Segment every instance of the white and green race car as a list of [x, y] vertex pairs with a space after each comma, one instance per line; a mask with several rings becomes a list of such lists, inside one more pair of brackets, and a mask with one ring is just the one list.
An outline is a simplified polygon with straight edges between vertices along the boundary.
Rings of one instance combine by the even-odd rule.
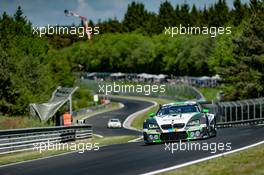
[[208, 109], [204, 109], [202, 110], [200, 105], [195, 102], [187, 101], [185, 102], [179, 102], [162, 105], [156, 113], [151, 113], [149, 118], [144, 121], [143, 128], [143, 132], [144, 142], [147, 144], [151, 143], [164, 142], [183, 140], [191, 140], [208, 138], [216, 136], [216, 122], [214, 114], [209, 113]]

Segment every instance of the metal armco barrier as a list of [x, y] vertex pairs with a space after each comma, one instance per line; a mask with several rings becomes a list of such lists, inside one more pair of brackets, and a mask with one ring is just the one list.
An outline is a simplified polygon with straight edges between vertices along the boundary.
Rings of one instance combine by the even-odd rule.
[[29, 150], [34, 148], [34, 144], [44, 142], [56, 143], [72, 141], [84, 139], [89, 138], [91, 138], [93, 133], [92, 129], [92, 125], [77, 125], [75, 126], [68, 126], [50, 127], [22, 129], [4, 130], [0, 130], [0, 155], [3, 154], [22, 151]]
[[216, 115], [218, 128], [219, 127], [232, 127], [244, 125], [259, 124], [264, 123], [264, 98], [260, 98], [256, 99], [252, 99], [237, 101], [225, 102], [221, 102], [210, 104], [206, 104], [202, 106], [209, 108], [210, 113], [214, 113]]

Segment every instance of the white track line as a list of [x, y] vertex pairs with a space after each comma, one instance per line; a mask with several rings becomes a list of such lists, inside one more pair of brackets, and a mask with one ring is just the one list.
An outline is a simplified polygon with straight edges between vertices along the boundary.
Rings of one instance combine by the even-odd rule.
[[162, 173], [169, 171], [170, 171], [183, 167], [191, 165], [205, 161], [220, 157], [237, 152], [245, 150], [259, 145], [264, 144], [264, 140], [259, 142], [258, 142], [254, 144], [250, 145], [240, 148], [234, 150], [219, 154], [207, 157], [192, 161], [178, 165], [173, 166], [166, 168], [154, 171], [142, 174], [145, 175], [152, 175]]
[[92, 134], [95, 136], [101, 138], [105, 137], [104, 136], [97, 134]]
[[140, 138], [133, 139], [128, 141], [129, 143], [132, 142], [137, 142], [142, 139], [143, 139], [143, 136], [138, 137]]

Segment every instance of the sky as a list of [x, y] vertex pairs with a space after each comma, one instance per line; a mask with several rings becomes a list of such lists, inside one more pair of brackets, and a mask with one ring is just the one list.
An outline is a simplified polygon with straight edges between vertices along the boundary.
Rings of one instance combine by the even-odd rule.
[[[166, 0], [0, 0], [0, 14], [2, 14], [5, 10], [9, 15], [13, 15], [19, 5], [21, 6], [25, 16], [32, 22], [33, 26], [47, 26], [48, 24], [53, 25], [57, 25], [65, 24], [63, 25], [79, 24], [80, 20], [74, 18], [64, 16], [64, 10], [67, 9], [78, 13], [83, 16], [85, 16], [97, 23], [100, 18], [102, 22], [110, 18], [117, 18], [118, 20], [122, 20], [129, 4], [133, 1], [140, 2], [144, 4], [146, 9], [153, 12], [158, 12], [160, 4]], [[174, 7], [178, 4], [182, 4], [185, 2], [191, 6], [194, 4], [199, 8], [203, 9], [205, 5], [208, 6], [217, 2], [217, 0], [169, 0]], [[231, 9], [233, 6], [233, 0], [226, 0], [227, 4]], [[241, 0], [242, 3], [248, 3], [250, 0]]]

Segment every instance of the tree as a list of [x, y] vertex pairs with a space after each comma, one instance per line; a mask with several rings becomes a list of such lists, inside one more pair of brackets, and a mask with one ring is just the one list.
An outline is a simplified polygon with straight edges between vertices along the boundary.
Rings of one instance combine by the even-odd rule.
[[200, 14], [195, 5], [193, 5], [191, 10], [190, 15], [191, 23], [190, 21], [191, 24], [189, 25], [194, 26], [200, 26]]
[[143, 32], [145, 31], [146, 34], [150, 36], [154, 35], [155, 34], [159, 34], [160, 32], [160, 28], [156, 27], [157, 26], [161, 25], [158, 22], [157, 15], [154, 13], [148, 13], [148, 19], [145, 23], [144, 31]]
[[256, 98], [264, 95], [264, 86], [263, 88], [264, 80], [264, 11], [263, 1], [258, 1], [254, 6], [254, 12], [251, 16], [250, 21], [244, 29], [242, 35], [234, 40], [234, 48], [233, 52], [236, 62], [225, 70], [224, 75], [225, 80], [233, 87], [229, 92], [225, 99], [233, 99]]
[[175, 20], [175, 15], [173, 7], [170, 3], [171, 2], [166, 1], [160, 5], [158, 17], [158, 22], [160, 27], [159, 31], [162, 32], [164, 29], [164, 27], [170, 27], [175, 25], [176, 23], [175, 24], [176, 18]]
[[[22, 7], [19, 7], [13, 18], [4, 13], [0, 21], [0, 88], [1, 86], [0, 95], [0, 110], [3, 115], [26, 115], [29, 103], [46, 101], [49, 97], [53, 89], [58, 85], [52, 76], [60, 75], [60, 73], [66, 70], [61, 70], [58, 72], [51, 72], [50, 65], [50, 57], [47, 57], [50, 47], [47, 41], [33, 35], [32, 36], [31, 25], [23, 15]], [[66, 79], [68, 77], [62, 77]]]
[[202, 16], [201, 19], [201, 26], [208, 26], [209, 24], [209, 20], [210, 18], [209, 13], [206, 7], [205, 5], [201, 15]]
[[100, 29], [100, 34], [107, 33], [123, 32], [122, 31], [122, 25], [116, 18], [114, 19], [108, 19], [108, 21], [103, 22], [98, 25]]
[[27, 21], [26, 17], [24, 15], [23, 17], [23, 12], [21, 6], [18, 6], [18, 8], [14, 15], [14, 19], [16, 22], [14, 26], [14, 31], [17, 33], [15, 34], [31, 35], [32, 35], [31, 30], [31, 23]]
[[128, 5], [128, 8], [126, 13], [125, 14], [123, 22], [123, 27], [126, 32], [129, 32], [142, 28], [142, 27], [147, 20], [148, 13], [145, 9], [144, 4], [140, 3], [132, 2], [131, 5]]
[[175, 16], [174, 14], [175, 18], [175, 26], [179, 26], [181, 23], [182, 22], [181, 19], [180, 7], [179, 4], [177, 4], [175, 10]]
[[16, 93], [11, 87], [12, 87], [12, 82], [11, 78], [12, 74], [11, 72], [13, 65], [12, 61], [5, 51], [0, 46], [0, 110], [2, 114], [8, 113], [10, 109], [13, 105], [15, 101]]
[[240, 0], [235, 0], [234, 3], [234, 7], [235, 9], [233, 11], [233, 24], [236, 26], [238, 26], [244, 18], [246, 13], [246, 10]]
[[180, 23], [184, 26], [189, 26], [187, 25], [191, 23], [190, 14], [189, 15], [190, 8], [188, 4], [186, 3], [184, 3], [181, 7], [180, 13], [180, 17], [182, 22]]
[[224, 26], [229, 20], [229, 10], [225, 0], [219, 0], [215, 5], [210, 7], [209, 9], [210, 19], [210, 23], [209, 21], [210, 26], [218, 27], [220, 26]]

